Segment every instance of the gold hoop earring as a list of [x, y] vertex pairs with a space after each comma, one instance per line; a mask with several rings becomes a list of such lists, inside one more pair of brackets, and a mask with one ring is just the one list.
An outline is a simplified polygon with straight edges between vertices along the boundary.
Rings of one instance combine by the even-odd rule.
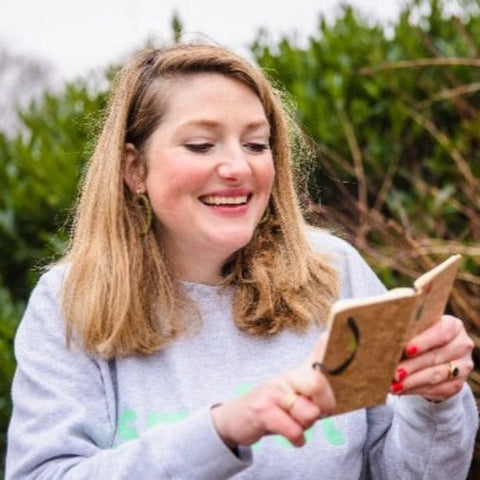
[[145, 213], [145, 221], [143, 227], [140, 232], [140, 235], [143, 236], [147, 235], [151, 227], [152, 223], [153, 215], [151, 205], [149, 200], [146, 194], [141, 192], [137, 192], [136, 198], [137, 202], [142, 205], [140, 206]]
[[268, 205], [261, 218], [259, 222], [258, 221], [258, 225], [262, 225], [266, 223], [270, 218], [271, 214], [270, 210], [270, 206]]

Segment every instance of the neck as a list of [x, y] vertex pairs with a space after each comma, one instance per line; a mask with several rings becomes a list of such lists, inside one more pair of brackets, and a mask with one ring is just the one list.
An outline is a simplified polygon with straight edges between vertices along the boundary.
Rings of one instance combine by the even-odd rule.
[[233, 252], [220, 248], [197, 248], [193, 251], [190, 245], [184, 245], [180, 242], [171, 242], [168, 238], [164, 238], [162, 243], [165, 250], [166, 255], [169, 260], [174, 275], [177, 279], [189, 282], [213, 285], [219, 284], [222, 280], [222, 268], [225, 263], [231, 256]]
[[203, 264], [203, 262], [195, 261], [193, 265], [182, 265], [177, 262], [174, 265], [174, 270], [176, 273], [176, 278], [184, 281], [211, 285], [215, 285], [220, 283], [222, 279], [221, 272], [221, 265], [217, 266], [213, 266], [212, 264]]
[[177, 250], [174, 252], [170, 252], [169, 256], [175, 277], [179, 280], [190, 282], [214, 285], [220, 283], [222, 279], [221, 271], [226, 258], [221, 257], [214, 253], [210, 252], [205, 252], [199, 253], [193, 258], [189, 252], [185, 252]]

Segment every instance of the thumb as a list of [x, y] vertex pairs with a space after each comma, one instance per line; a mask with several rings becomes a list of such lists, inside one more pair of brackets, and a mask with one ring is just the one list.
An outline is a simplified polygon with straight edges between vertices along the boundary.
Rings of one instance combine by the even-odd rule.
[[308, 358], [309, 363], [318, 362], [324, 361], [323, 360], [327, 344], [328, 336], [327, 332], [323, 332], [320, 336], [316, 344]]

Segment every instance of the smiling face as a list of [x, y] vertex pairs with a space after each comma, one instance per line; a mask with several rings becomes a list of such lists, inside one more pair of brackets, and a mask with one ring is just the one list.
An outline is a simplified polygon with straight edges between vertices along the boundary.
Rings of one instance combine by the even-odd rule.
[[225, 260], [248, 243], [268, 204], [274, 178], [274, 166], [270, 145], [270, 128], [261, 101], [251, 89], [237, 80], [215, 73], [203, 73], [173, 79], [168, 82], [167, 108], [161, 123], [148, 139], [142, 153], [146, 166], [146, 176], [141, 182], [135, 181], [134, 167], [138, 160], [134, 147], [127, 147], [127, 163], [125, 179], [132, 191], [144, 190], [149, 196], [162, 244], [179, 277], [186, 280], [214, 281], [220, 277], [220, 269]]

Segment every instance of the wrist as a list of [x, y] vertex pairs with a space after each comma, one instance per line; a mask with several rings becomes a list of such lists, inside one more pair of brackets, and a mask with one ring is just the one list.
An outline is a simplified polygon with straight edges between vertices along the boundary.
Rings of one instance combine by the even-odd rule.
[[210, 408], [211, 414], [214, 426], [220, 438], [225, 445], [238, 457], [238, 443], [233, 440], [227, 433], [228, 429], [227, 427], [226, 416], [224, 415], [225, 409], [224, 404], [216, 404]]

